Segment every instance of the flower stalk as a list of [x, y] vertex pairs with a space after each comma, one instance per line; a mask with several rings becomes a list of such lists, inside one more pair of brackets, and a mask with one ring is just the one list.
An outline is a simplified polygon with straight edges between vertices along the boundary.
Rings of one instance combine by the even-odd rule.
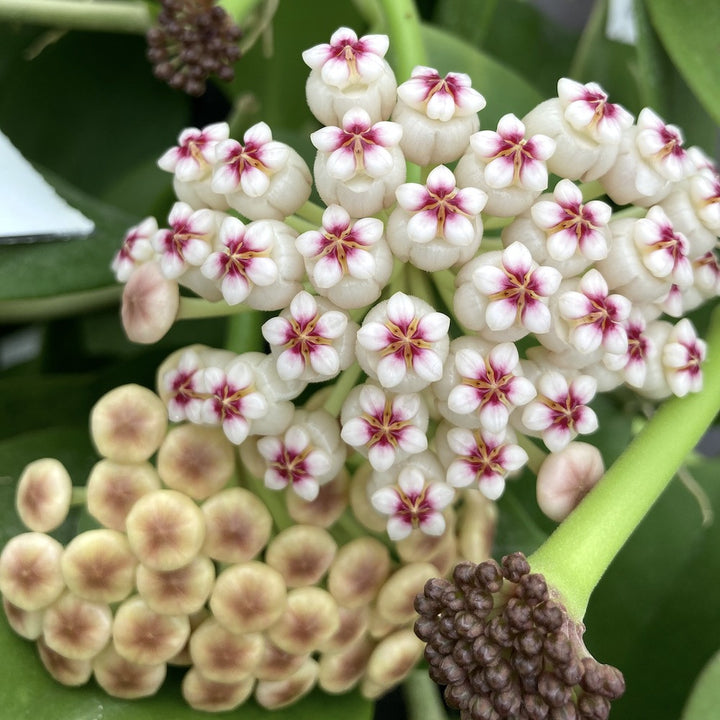
[[413, 0], [382, 0], [381, 4], [386, 18], [391, 44], [394, 49], [394, 68], [398, 77], [404, 79], [410, 77], [413, 68], [417, 65], [427, 65], [427, 54], [422, 39], [420, 22], [418, 12]]
[[704, 369], [705, 384], [702, 392], [673, 398], [664, 403], [594, 488], [539, 549], [528, 558], [533, 572], [543, 574], [548, 583], [561, 592], [563, 602], [571, 616], [578, 621], [582, 620], [592, 591], [616, 555], [671, 480], [687, 455], [700, 439], [720, 408], [720, 310], [715, 309], [708, 332], [708, 357]]

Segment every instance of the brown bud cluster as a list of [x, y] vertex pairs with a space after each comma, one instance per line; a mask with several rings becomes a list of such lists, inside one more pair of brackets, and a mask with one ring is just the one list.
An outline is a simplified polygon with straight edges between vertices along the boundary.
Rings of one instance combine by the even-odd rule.
[[152, 62], [155, 76], [168, 83], [171, 87], [182, 90], [190, 95], [197, 96], [204, 94], [207, 80], [212, 74], [224, 81], [231, 81], [234, 76], [233, 66], [240, 53], [237, 42], [242, 34], [240, 29], [222, 7], [215, 5], [214, 0], [162, 0], [156, 25], [147, 32], [148, 59]]
[[415, 625], [416, 635], [427, 643], [425, 653], [433, 680], [445, 687], [444, 695], [448, 705], [460, 709], [461, 720], [498, 720], [503, 717], [518, 720], [605, 720], [609, 715], [611, 702], [623, 694], [625, 686], [622, 674], [615, 667], [600, 664], [589, 655], [582, 641], [583, 626], [571, 619], [563, 606], [555, 600], [542, 575], [530, 572], [530, 567], [522, 552], [503, 557], [502, 566], [492, 560], [478, 564], [463, 562], [456, 566], [452, 581], [440, 578], [429, 579], [414, 605], [420, 616]]

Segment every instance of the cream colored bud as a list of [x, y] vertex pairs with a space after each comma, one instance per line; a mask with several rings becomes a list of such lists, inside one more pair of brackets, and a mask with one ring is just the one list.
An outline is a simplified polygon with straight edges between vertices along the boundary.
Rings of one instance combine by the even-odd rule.
[[412, 621], [416, 616], [414, 605], [415, 597], [422, 591], [427, 580], [437, 576], [437, 569], [433, 564], [425, 562], [407, 564], [394, 572], [381, 588], [376, 599], [376, 608], [379, 615], [388, 622], [399, 625]]
[[444, 575], [449, 568], [448, 562], [452, 565], [456, 555], [456, 541], [454, 533], [456, 522], [456, 513], [452, 507], [447, 507], [443, 512], [446, 528], [443, 534], [439, 536], [431, 536], [421, 532], [412, 532], [408, 537], [396, 542], [396, 547], [401, 560], [406, 563], [427, 561], [435, 565], [440, 575]]
[[344, 467], [337, 476], [329, 482], [320, 485], [318, 496], [312, 501], [307, 501], [301, 498], [298, 494], [293, 492], [285, 493], [286, 505], [291, 518], [298, 523], [323, 527], [327, 528], [334, 524], [340, 517], [348, 506], [348, 492], [349, 476]]
[[182, 695], [186, 702], [194, 709], [207, 712], [221, 712], [234, 710], [245, 702], [250, 696], [254, 687], [254, 678], [249, 676], [236, 682], [228, 683], [215, 682], [206, 678], [195, 668], [191, 668], [184, 677], [182, 683]]
[[387, 516], [380, 514], [373, 506], [370, 501], [370, 495], [368, 491], [368, 486], [372, 479], [373, 468], [367, 461], [355, 472], [351, 480], [349, 500], [354, 515], [364, 526], [375, 532], [386, 533]]
[[366, 674], [361, 685], [361, 694], [368, 699], [375, 699], [391, 688], [400, 683], [409, 673], [421, 658], [424, 650], [424, 643], [416, 637], [412, 629], [400, 629], [381, 641], [373, 651], [368, 662]]
[[369, 616], [367, 632], [370, 638], [375, 640], [379, 640], [387, 636], [398, 629], [398, 625], [387, 620], [378, 613], [377, 608], [372, 607]]
[[112, 629], [114, 645], [118, 653], [127, 660], [144, 665], [155, 665], [164, 663], [182, 650], [190, 634], [190, 624], [187, 615], [164, 615], [152, 611], [141, 597], [133, 596], [121, 604], [116, 611]]
[[[190, 656], [189, 645], [189, 638], [185, 645], [181, 651], [168, 660], [169, 665], [188, 667], [192, 666], [192, 660]], [[204, 606], [202, 609], [189, 615], [190, 629], [190, 637], [192, 637], [192, 632], [204, 622], [210, 616], [210, 612]]]
[[43, 636], [48, 647], [65, 657], [75, 660], [89, 660], [96, 656], [107, 644], [110, 639], [113, 620], [109, 606], [80, 598], [71, 593], [65, 593], [45, 611], [43, 618]]
[[68, 658], [56, 652], [49, 647], [41, 636], [37, 641], [37, 647], [39, 656], [43, 665], [49, 674], [57, 681], [66, 686], [81, 686], [88, 682], [92, 674], [92, 664], [90, 660], [80, 660]]
[[262, 501], [255, 494], [244, 488], [234, 487], [217, 493], [205, 501], [201, 507], [207, 529], [203, 552], [213, 559], [224, 563], [235, 563], [249, 561], [258, 555], [265, 546], [270, 538], [272, 530], [272, 516]]
[[282, 574], [289, 588], [316, 584], [323, 578], [335, 556], [337, 545], [335, 541], [327, 531], [320, 527], [309, 525], [296, 525], [288, 528], [277, 535], [266, 548], [265, 562]]
[[66, 518], [70, 507], [72, 491], [72, 481], [68, 472], [61, 462], [53, 458], [44, 458], [34, 461], [25, 467], [18, 483], [16, 494], [16, 509], [21, 520], [30, 530], [38, 532], [50, 532], [59, 526]]
[[319, 665], [318, 685], [326, 692], [333, 694], [345, 693], [357, 684], [364, 674], [370, 657], [375, 647], [375, 643], [367, 637], [362, 636], [339, 652], [325, 653], [320, 656]]
[[327, 591], [316, 587], [302, 587], [290, 591], [287, 596], [287, 604], [284, 611], [275, 624], [267, 630], [267, 635], [273, 643], [286, 652], [298, 655], [311, 652], [317, 649], [337, 631], [340, 625], [340, 618], [336, 601]]
[[245, 633], [241, 634], [231, 633], [214, 618], [210, 617], [193, 632], [189, 642], [190, 654], [194, 665], [203, 677], [216, 682], [231, 683], [251, 675], [262, 658], [265, 644], [262, 635], [258, 633]]
[[597, 483], [604, 473], [604, 465], [601, 453], [595, 446], [582, 442], [571, 442], [561, 451], [549, 454], [542, 464], [537, 475], [536, 494], [539, 507], [547, 517], [558, 522], [563, 521]]
[[127, 535], [132, 549], [142, 564], [156, 570], [165, 571], [177, 569], [186, 565], [200, 552], [205, 538], [205, 521], [200, 509], [188, 496], [173, 490], [158, 490], [146, 494], [137, 501], [127, 516], [126, 525]]
[[43, 613], [41, 610], [35, 611], [27, 611], [20, 608], [11, 603], [6, 597], [2, 598], [3, 607], [8, 623], [15, 633], [28, 640], [35, 640], [42, 634], [42, 625]]
[[353, 608], [349, 608], [339, 605], [338, 609], [340, 624], [335, 633], [325, 642], [318, 648], [323, 652], [328, 653], [332, 653], [340, 651], [356, 641], [359, 637], [365, 633], [368, 627], [370, 612], [368, 606], [360, 606]]
[[310, 656], [309, 654], [296, 655], [283, 651], [273, 643], [265, 635], [263, 655], [260, 662], [254, 671], [254, 675], [260, 680], [270, 680], [272, 681], [286, 679], [296, 672]]
[[189, 564], [178, 569], [164, 572], [151, 569], [142, 565], [137, 566], [136, 579], [137, 591], [150, 608], [157, 613], [172, 615], [190, 615], [200, 610], [208, 599], [215, 580], [215, 565], [207, 556], [198, 555]]
[[458, 522], [458, 549], [461, 556], [474, 562], [480, 562], [486, 559], [490, 558], [494, 541], [498, 512], [495, 502], [484, 496], [478, 489], [467, 489], [462, 492], [462, 508]]
[[40, 533], [31, 532], [18, 535], [9, 540], [0, 555], [0, 593], [14, 605], [26, 611], [36, 611], [48, 606], [58, 598], [65, 588], [61, 569], [62, 545], [51, 536]]
[[218, 577], [209, 601], [210, 609], [217, 619], [229, 630], [236, 633], [262, 631], [271, 626], [282, 614], [287, 601], [287, 593], [286, 586], [281, 574], [272, 568], [262, 563], [255, 561], [233, 565], [222, 572]]
[[148, 460], [158, 449], [165, 435], [167, 427], [167, 410], [161, 399], [150, 390], [135, 384], [128, 384], [113, 389], [100, 398], [91, 410], [90, 421], [91, 436], [97, 450], [104, 457], [121, 462], [142, 462]]
[[258, 681], [255, 691], [255, 698], [259, 705], [267, 709], [273, 710], [285, 707], [294, 703], [311, 691], [317, 681], [318, 671], [318, 663], [311, 659], [306, 659], [297, 671], [286, 679], [273, 681], [265, 680]]
[[162, 481], [169, 487], [184, 493], [196, 500], [203, 500], [222, 489], [235, 472], [235, 448], [227, 439], [221, 428], [201, 426], [192, 424], [184, 424], [173, 428], [169, 431], [158, 451], [157, 460], [157, 468]]
[[131, 594], [134, 589], [137, 560], [130, 549], [130, 545], [125, 535], [117, 531], [108, 529], [97, 529], [84, 532], [78, 535], [68, 544], [62, 557], [61, 566], [66, 585], [77, 596], [94, 602], [107, 603], [119, 602]]
[[379, 541], [373, 538], [362, 537], [353, 540], [340, 548], [330, 569], [328, 577], [328, 588], [339, 604], [351, 608], [370, 603], [375, 597], [378, 591], [390, 572], [390, 557], [387, 548]]
[[122, 532], [126, 531], [126, 518], [136, 501], [145, 494], [161, 488], [161, 482], [156, 470], [149, 462], [135, 463], [120, 463], [106, 459], [102, 459], [92, 467], [86, 486], [86, 502], [88, 510], [101, 524], [111, 529]]
[[110, 643], [100, 655], [93, 660], [93, 674], [98, 685], [107, 693], [113, 697], [125, 699], [134, 699], [154, 695], [163, 683], [166, 675], [166, 664], [143, 665], [130, 661], [118, 654], [114, 646]]

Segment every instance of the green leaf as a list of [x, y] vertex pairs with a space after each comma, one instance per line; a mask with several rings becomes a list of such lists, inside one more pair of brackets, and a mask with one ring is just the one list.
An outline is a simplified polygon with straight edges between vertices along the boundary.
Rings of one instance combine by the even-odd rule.
[[11, 301], [42, 298], [114, 287], [109, 297], [119, 298], [120, 290], [109, 267], [112, 259], [119, 248], [125, 233], [130, 226], [137, 222], [138, 218], [89, 196], [54, 176], [47, 174], [47, 179], [63, 198], [95, 222], [95, 229], [91, 236], [46, 243], [0, 245], [0, 317], [4, 316], [3, 301]]
[[687, 83], [716, 122], [720, 124], [720, 48], [718, 44], [718, 29], [720, 25], [720, 4], [703, 0], [646, 0], [645, 4], [651, 20], [665, 48]]
[[692, 692], [684, 709], [681, 720], [706, 720], [712, 717], [720, 705], [720, 651], [718, 651], [704, 667], [693, 688]]

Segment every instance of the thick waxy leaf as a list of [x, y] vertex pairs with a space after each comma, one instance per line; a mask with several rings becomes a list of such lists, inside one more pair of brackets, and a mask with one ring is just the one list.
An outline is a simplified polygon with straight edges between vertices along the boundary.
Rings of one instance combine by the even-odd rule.
[[717, 652], [709, 661], [703, 669], [694, 686], [682, 716], [682, 720], [705, 720], [713, 715], [720, 706], [720, 652]]

